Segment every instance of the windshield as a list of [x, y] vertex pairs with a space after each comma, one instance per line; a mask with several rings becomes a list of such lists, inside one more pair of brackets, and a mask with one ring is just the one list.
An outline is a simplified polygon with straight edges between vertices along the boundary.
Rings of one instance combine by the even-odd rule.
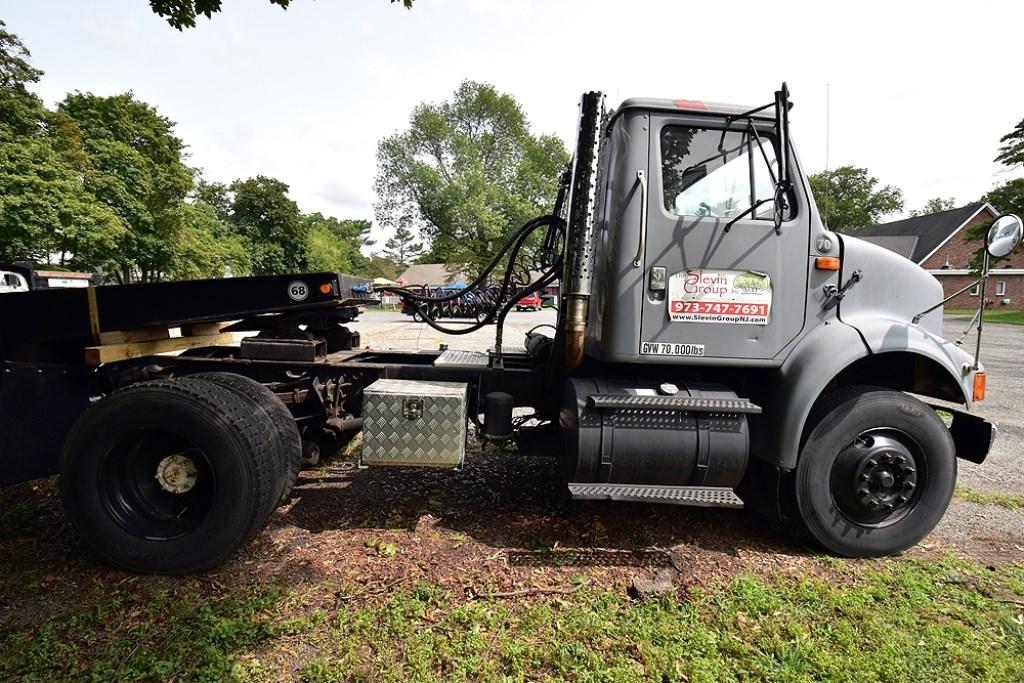
[[688, 126], [670, 125], [662, 129], [661, 142], [664, 203], [667, 210], [675, 215], [727, 218], [734, 218], [760, 201], [765, 201], [754, 213], [755, 219], [771, 219], [774, 189], [773, 174], [777, 166], [774, 143], [762, 134], [760, 149], [756, 137], [748, 131], [727, 131]]

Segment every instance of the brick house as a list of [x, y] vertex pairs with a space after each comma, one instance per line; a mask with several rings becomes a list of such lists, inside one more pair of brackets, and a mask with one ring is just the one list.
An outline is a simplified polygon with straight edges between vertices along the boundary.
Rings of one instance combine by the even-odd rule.
[[[856, 237], [875, 243], [908, 258], [924, 268], [941, 282], [947, 297], [977, 279], [969, 265], [974, 253], [981, 245], [980, 241], [966, 241], [965, 236], [970, 228], [991, 222], [999, 214], [991, 204], [979, 202], [959, 208], [873, 226], [851, 233]], [[1018, 248], [1010, 257], [993, 265], [986, 288], [986, 297], [992, 309], [1024, 310], [1024, 249]], [[979, 288], [975, 287], [946, 303], [946, 309], [969, 309], [978, 307]]]

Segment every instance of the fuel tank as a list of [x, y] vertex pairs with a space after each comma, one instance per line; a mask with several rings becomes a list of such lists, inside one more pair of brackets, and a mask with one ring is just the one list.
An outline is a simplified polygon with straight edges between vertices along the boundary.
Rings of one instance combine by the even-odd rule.
[[715, 384], [628, 382], [598, 378], [570, 378], [564, 387], [560, 420], [563, 442], [561, 469], [569, 482], [685, 486], [734, 487], [742, 480], [747, 465], [749, 446], [747, 414], [760, 412], [760, 408], [737, 395], [727, 387]]

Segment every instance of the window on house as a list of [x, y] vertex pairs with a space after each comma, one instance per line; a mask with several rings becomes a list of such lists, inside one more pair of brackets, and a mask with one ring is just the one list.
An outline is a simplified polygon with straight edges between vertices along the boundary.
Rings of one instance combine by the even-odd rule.
[[1001, 297], [1006, 295], [1006, 281], [997, 281], [995, 289], [995, 295]]
[[974, 284], [969, 292], [970, 296], [979, 296], [980, 294], [980, 285], [978, 284]]

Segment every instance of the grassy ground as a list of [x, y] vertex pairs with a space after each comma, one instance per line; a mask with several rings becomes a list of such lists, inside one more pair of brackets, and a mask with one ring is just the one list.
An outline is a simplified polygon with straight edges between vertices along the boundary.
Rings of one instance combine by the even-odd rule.
[[[1024, 325], [1024, 311], [994, 310], [986, 310], [984, 320], [988, 322], [1020, 325]], [[957, 309], [945, 310], [944, 314], [969, 318], [975, 314], [976, 310]]]
[[[509, 681], [542, 680], [603, 681], [1018, 681], [1024, 679], [1024, 568], [991, 569], [949, 558], [935, 562], [905, 559], [860, 566], [836, 562], [833, 576], [811, 579], [738, 577], [721, 591], [696, 591], [637, 602], [617, 593], [593, 590], [584, 581], [575, 594], [531, 599], [472, 599], [426, 584], [363, 598], [338, 585], [333, 606], [307, 610], [302, 588], [247, 581], [225, 589], [194, 579], [170, 589], [144, 589], [132, 579], [86, 589], [47, 622], [7, 629], [0, 638], [0, 679], [33, 681], [122, 680], [265, 681], [296, 678], [308, 682], [359, 681]], [[24, 584], [22, 591], [46, 591], [46, 576]]]
[[1012, 510], [1024, 510], [1024, 496], [1009, 494], [984, 492], [973, 489], [958, 486], [956, 490], [956, 496], [964, 500], [980, 504], [1000, 506]]

